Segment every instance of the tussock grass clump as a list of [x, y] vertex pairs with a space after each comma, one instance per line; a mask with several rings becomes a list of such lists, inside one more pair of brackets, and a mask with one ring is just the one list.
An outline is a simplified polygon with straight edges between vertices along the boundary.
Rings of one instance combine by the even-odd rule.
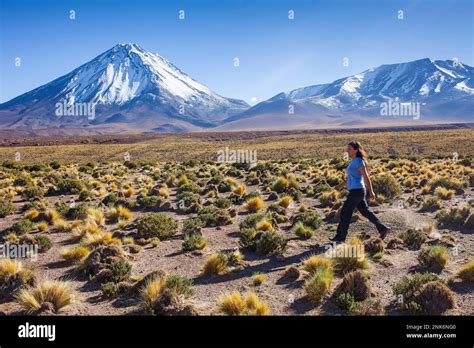
[[322, 206], [324, 207], [331, 206], [335, 203], [336, 203], [340, 195], [338, 191], [334, 190], [328, 192], [324, 192], [319, 196], [319, 200]]
[[37, 314], [44, 311], [49, 311], [54, 313], [58, 313], [63, 308], [74, 303], [77, 298], [70, 284], [71, 283], [55, 280], [48, 280], [40, 283], [34, 287], [23, 289], [16, 295], [16, 301], [28, 314]]
[[108, 210], [106, 216], [108, 220], [112, 222], [116, 222], [120, 220], [119, 219], [127, 221], [131, 219], [133, 215], [130, 210], [120, 205], [117, 208], [113, 207]]
[[11, 228], [12, 232], [19, 236], [29, 233], [33, 228], [34, 225], [30, 220], [22, 219], [14, 223]]
[[442, 176], [437, 176], [429, 181], [428, 183], [434, 192], [439, 187], [450, 190], [459, 191], [468, 185], [462, 184], [464, 183], [459, 180], [455, 178], [450, 178]]
[[183, 250], [185, 251], [200, 250], [204, 249], [207, 245], [207, 242], [202, 235], [196, 234], [191, 234], [189, 235], [185, 235], [182, 245]]
[[0, 196], [0, 218], [3, 218], [11, 214], [14, 210], [14, 206], [11, 198], [3, 196]]
[[369, 239], [364, 242], [364, 248], [367, 253], [372, 256], [383, 252], [385, 247], [384, 243], [382, 239], [377, 237], [374, 237]]
[[232, 188], [232, 192], [238, 196], [243, 196], [246, 192], [247, 188], [245, 184], [240, 184]]
[[459, 207], [452, 207], [447, 210], [442, 210], [436, 214], [436, 218], [442, 227], [460, 228], [465, 227], [469, 227], [469, 225], [473, 223], [469, 221], [469, 217], [471, 213], [470, 207], [466, 205]]
[[20, 288], [28, 284], [33, 284], [35, 280], [33, 274], [30, 269], [23, 266], [22, 262], [14, 260], [7, 258], [2, 258], [0, 261], [0, 300], [9, 300], [14, 293]]
[[140, 305], [145, 313], [153, 315], [196, 315], [197, 313], [194, 307], [183, 300], [180, 296], [185, 298], [191, 295], [192, 291], [192, 280], [188, 278], [177, 275], [169, 275], [163, 272], [158, 272], [147, 278], [143, 286], [139, 290]]
[[404, 309], [413, 314], [421, 314], [425, 312], [423, 305], [419, 302], [419, 294], [423, 286], [431, 282], [438, 282], [442, 283], [441, 279], [434, 274], [430, 273], [416, 273], [412, 276], [406, 276], [401, 279], [398, 283], [394, 285], [393, 290], [395, 295], [398, 296], [398, 302], [402, 307]]
[[205, 275], [218, 275], [226, 273], [228, 271], [228, 267], [236, 264], [242, 260], [243, 258], [242, 254], [238, 251], [222, 251], [217, 253], [210, 256], [207, 260], [204, 266], [203, 273]]
[[219, 307], [220, 311], [227, 315], [234, 316], [245, 315], [254, 316], [258, 316], [269, 315], [270, 311], [268, 305], [260, 300], [257, 295], [252, 292], [248, 292], [244, 297], [238, 292], [233, 292], [235, 293], [223, 295], [219, 301]]
[[444, 268], [448, 260], [448, 252], [444, 246], [438, 245], [434, 245], [436, 246], [431, 246], [423, 249], [419, 251], [418, 258], [419, 262], [421, 266], [425, 267], [430, 270], [434, 271], [439, 272]]
[[463, 266], [461, 268], [456, 275], [464, 281], [470, 283], [474, 283], [474, 260], [471, 260]]
[[317, 230], [321, 225], [322, 224], [322, 220], [318, 213], [314, 211], [307, 210], [307, 211], [302, 212], [297, 214], [292, 217], [292, 222], [294, 226], [297, 222], [301, 222], [306, 226], [312, 228], [313, 230]]
[[312, 274], [321, 269], [325, 270], [332, 271], [333, 269], [332, 261], [330, 259], [314, 255], [312, 255], [303, 261], [303, 269], [306, 271], [310, 274]]
[[435, 189], [434, 194], [437, 197], [441, 199], [446, 200], [450, 199], [454, 197], [455, 192], [454, 190], [450, 190], [440, 186]]
[[110, 232], [101, 232], [92, 234], [87, 233], [82, 237], [81, 241], [81, 245], [92, 249], [105, 245], [120, 245], [121, 243], [120, 239], [113, 237], [112, 233]]
[[422, 286], [419, 293], [416, 297], [416, 301], [422, 308], [424, 313], [431, 315], [440, 315], [450, 309], [454, 308], [456, 304], [455, 297], [454, 293], [444, 284], [438, 281], [434, 281], [426, 283]]
[[203, 270], [203, 274], [206, 275], [219, 275], [227, 272], [228, 259], [227, 258], [224, 253], [219, 253], [211, 255], [208, 259], [207, 259]]
[[304, 239], [308, 239], [314, 236], [315, 235], [315, 231], [311, 228], [306, 226], [300, 221], [299, 221], [294, 225], [293, 230], [294, 232], [299, 238]]
[[371, 289], [368, 278], [366, 276], [362, 271], [358, 270], [346, 274], [343, 279], [343, 280], [338, 289], [342, 293], [348, 293], [353, 297], [355, 301], [362, 301], [370, 297], [371, 293]]
[[48, 224], [46, 222], [42, 221], [43, 222], [36, 223], [34, 227], [40, 232], [43, 232], [47, 230], [48, 226]]
[[289, 186], [289, 182], [286, 178], [282, 177], [280, 177], [272, 184], [271, 189], [276, 192], [279, 193], [285, 192], [288, 188]]
[[250, 212], [253, 213], [255, 213], [263, 209], [264, 209], [265, 205], [263, 201], [260, 197], [255, 197], [248, 200], [245, 205], [245, 209]]
[[90, 250], [87, 248], [83, 246], [76, 246], [74, 247], [63, 249], [60, 253], [61, 258], [68, 262], [75, 263], [77, 263], [83, 260], [90, 254]]
[[317, 270], [305, 281], [304, 288], [307, 298], [312, 302], [316, 303], [320, 301], [324, 295], [328, 293], [333, 279], [333, 274], [331, 270], [321, 268]]
[[433, 212], [442, 208], [443, 204], [441, 200], [435, 197], [427, 197], [423, 202], [420, 208], [420, 212]]
[[419, 249], [424, 242], [425, 242], [427, 237], [425, 232], [421, 229], [412, 228], [407, 230], [400, 235], [400, 237], [404, 244], [410, 249], [415, 250]]
[[252, 277], [253, 284], [254, 286], [258, 286], [262, 285], [265, 281], [266, 278], [264, 274], [259, 273], [255, 273]]
[[365, 256], [365, 251], [363, 243], [357, 238], [353, 238], [346, 243], [338, 245], [330, 251], [330, 256], [333, 260], [334, 270], [339, 274], [344, 274], [360, 269], [367, 269], [369, 266], [368, 262]]
[[266, 231], [261, 234], [259, 238], [256, 238], [255, 249], [258, 253], [260, 253], [264, 255], [268, 255], [276, 253], [282, 253], [286, 250], [287, 241], [286, 236], [280, 233]]
[[260, 221], [256, 224], [255, 229], [258, 231], [268, 231], [273, 232], [274, 230], [274, 228], [271, 222], [266, 219]]
[[37, 209], [33, 208], [25, 212], [24, 217], [24, 218], [29, 220], [32, 221], [36, 221], [38, 218], [40, 214], [40, 213]]
[[159, 237], [162, 240], [170, 237], [176, 234], [178, 225], [176, 221], [171, 217], [163, 213], [146, 213], [137, 219], [137, 231], [139, 235], [145, 238]]
[[282, 197], [278, 203], [278, 205], [286, 209], [292, 204], [293, 200], [292, 196], [286, 195]]
[[390, 174], [381, 174], [373, 177], [372, 182], [373, 188], [376, 194], [381, 194], [387, 198], [391, 199], [395, 197], [401, 193], [401, 188], [399, 182]]

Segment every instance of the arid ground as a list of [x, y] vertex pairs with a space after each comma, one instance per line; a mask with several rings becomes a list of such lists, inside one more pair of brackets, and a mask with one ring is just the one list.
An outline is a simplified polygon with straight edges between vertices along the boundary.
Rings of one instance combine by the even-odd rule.
[[[153, 136], [146, 139], [93, 141], [86, 143], [60, 139], [48, 144], [42, 139], [18, 140], [0, 148], [0, 215], [0, 235], [3, 243], [39, 245], [37, 260], [25, 259], [15, 270], [0, 270], [0, 312], [7, 314], [31, 313], [38, 314], [99, 315], [184, 314], [369, 315], [419, 313], [458, 315], [474, 314], [473, 270], [474, 250], [474, 130], [469, 128], [428, 130], [385, 130], [365, 132], [225, 133]], [[363, 246], [363, 258], [334, 258], [327, 254], [329, 239], [335, 233], [339, 211], [348, 191], [333, 188], [344, 179], [346, 143], [353, 139], [362, 141], [371, 157], [370, 168], [377, 196], [370, 208], [392, 229], [382, 242], [374, 226], [357, 213], [353, 218], [347, 244], [337, 247]], [[64, 304], [27, 298], [46, 280], [67, 282]], [[257, 151], [258, 165], [216, 163], [217, 151], [226, 149]], [[249, 309], [231, 302], [229, 295], [236, 292], [256, 294], [259, 304]], [[178, 295], [163, 305], [167, 287]], [[409, 280], [422, 273], [426, 279], [417, 283]]]

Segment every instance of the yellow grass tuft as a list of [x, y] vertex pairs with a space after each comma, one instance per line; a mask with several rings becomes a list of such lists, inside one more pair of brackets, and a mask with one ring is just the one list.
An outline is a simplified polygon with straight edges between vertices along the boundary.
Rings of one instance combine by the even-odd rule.
[[303, 269], [309, 273], [312, 274], [316, 272], [317, 270], [322, 269], [332, 271], [333, 267], [332, 262], [330, 259], [314, 255], [312, 255], [303, 261]]
[[270, 311], [268, 305], [260, 300], [254, 292], [248, 292], [243, 299], [239, 292], [236, 292], [222, 296], [219, 302], [219, 307], [220, 311], [228, 315], [232, 316], [245, 315], [256, 316], [260, 316], [269, 315]]
[[40, 283], [36, 286], [21, 290], [16, 297], [16, 302], [21, 306], [29, 313], [33, 313], [41, 310], [45, 304], [51, 304], [53, 311], [57, 313], [64, 307], [74, 303], [76, 300], [76, 296], [70, 284], [71, 283], [55, 280], [48, 280]]
[[260, 197], [255, 197], [248, 200], [245, 205], [245, 209], [250, 212], [253, 213], [257, 212], [261, 210], [265, 207], [265, 205], [263, 201]]
[[290, 206], [293, 201], [293, 198], [291, 196], [287, 195], [284, 195], [280, 200], [278, 204], [286, 209], [287, 208]]
[[74, 247], [63, 249], [60, 253], [61, 258], [69, 262], [75, 263], [79, 262], [83, 260], [90, 254], [90, 250], [87, 248], [83, 246], [76, 246]]

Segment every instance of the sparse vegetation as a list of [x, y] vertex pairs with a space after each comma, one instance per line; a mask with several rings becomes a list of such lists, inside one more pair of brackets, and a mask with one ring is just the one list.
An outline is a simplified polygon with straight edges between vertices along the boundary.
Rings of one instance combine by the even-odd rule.
[[258, 316], [269, 315], [270, 311], [268, 305], [260, 300], [253, 292], [249, 292], [243, 297], [238, 291], [233, 293], [222, 296], [219, 302], [219, 307], [221, 311], [225, 314], [232, 316], [247, 315], [254, 316]]
[[[290, 293], [321, 305], [307, 312], [332, 314], [334, 303], [348, 315], [375, 315], [400, 313], [387, 294], [393, 280], [398, 278], [396, 300], [406, 312], [420, 314], [464, 314], [471, 301], [463, 293], [473, 280], [472, 242], [468, 235], [474, 230], [474, 212], [472, 159], [463, 151], [460, 161], [452, 161], [451, 155], [462, 142], [441, 136], [417, 155], [406, 157], [398, 155], [407, 149], [399, 144], [399, 137], [415, 143], [424, 132], [358, 134], [370, 149], [370, 169], [377, 197], [370, 205], [393, 230], [384, 241], [377, 237], [376, 230], [356, 213], [348, 235], [357, 237], [337, 246], [334, 254], [322, 252], [327, 237], [334, 234], [347, 190], [336, 191], [335, 186], [343, 182], [346, 162], [321, 145], [320, 135], [306, 133], [303, 147], [299, 135], [281, 135], [277, 140], [269, 135], [263, 143], [258, 136], [244, 146], [255, 146], [260, 153], [257, 166], [216, 163], [213, 156], [220, 141], [208, 141], [206, 135], [197, 143], [187, 134], [176, 148], [158, 140], [134, 145], [134, 160], [123, 162], [120, 151], [130, 151], [124, 144], [114, 144], [114, 151], [91, 144], [51, 147], [51, 152], [62, 151], [60, 161], [35, 164], [5, 162], [0, 168], [0, 215], [3, 227], [0, 242], [18, 246], [38, 245], [38, 262], [8, 260], [9, 266], [0, 259], [0, 301], [12, 301], [21, 291], [34, 289], [49, 267], [58, 269], [51, 274], [74, 275], [74, 288], [80, 289], [86, 313], [93, 305], [99, 289], [106, 298], [121, 297], [130, 307], [114, 307], [115, 300], [101, 303], [112, 314], [132, 313], [137, 309], [152, 315], [180, 315], [211, 314], [256, 315], [269, 313], [268, 306], [256, 304], [254, 296], [230, 293], [228, 307], [203, 305], [201, 284], [212, 295], [203, 302], [217, 301], [222, 289], [231, 285], [240, 291], [251, 288], [278, 314], [299, 314], [300, 303], [272, 306]], [[158, 262], [167, 270], [181, 270], [187, 275], [141, 275]], [[57, 313], [56, 305], [32, 303], [24, 309], [33, 314]], [[45, 147], [36, 146], [22, 150], [30, 152], [24, 159], [43, 160]], [[462, 244], [462, 258], [448, 259], [448, 249]], [[419, 276], [414, 270], [442, 272], [443, 279], [433, 274]], [[347, 135], [334, 134], [334, 141], [345, 145]], [[192, 279], [199, 279], [199, 290], [192, 295]], [[7, 303], [1, 310], [9, 314], [17, 307]], [[459, 137], [465, 130], [438, 132]], [[198, 159], [194, 148], [200, 148], [199, 155], [207, 155], [206, 161]], [[438, 222], [429, 229], [419, 228], [434, 221]], [[403, 201], [403, 209], [397, 209], [397, 198]], [[77, 162], [85, 153], [89, 157], [82, 163]], [[236, 133], [235, 144], [244, 144]], [[3, 147], [5, 154], [11, 155], [11, 148]], [[158, 142], [162, 148], [149, 151]], [[386, 139], [397, 139], [392, 147]], [[139, 159], [145, 152], [150, 160]], [[129, 299], [138, 296], [139, 304]], [[99, 153], [99, 161], [90, 160]], [[453, 306], [457, 299], [460, 309]], [[281, 146], [281, 138], [288, 142]]]

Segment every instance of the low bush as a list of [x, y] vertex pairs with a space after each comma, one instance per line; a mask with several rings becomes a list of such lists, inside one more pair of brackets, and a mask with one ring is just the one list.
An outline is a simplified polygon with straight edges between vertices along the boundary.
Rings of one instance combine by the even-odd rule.
[[162, 240], [171, 237], [177, 233], [177, 222], [173, 218], [169, 216], [164, 213], [147, 213], [137, 218], [137, 231], [140, 236], [146, 238], [151, 238], [156, 237]]

